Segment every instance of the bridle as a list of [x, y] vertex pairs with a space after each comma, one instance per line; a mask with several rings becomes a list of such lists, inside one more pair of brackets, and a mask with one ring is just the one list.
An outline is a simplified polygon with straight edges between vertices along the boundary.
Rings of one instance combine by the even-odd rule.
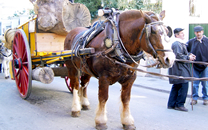
[[[158, 51], [167, 52], [172, 52], [172, 50], [158, 49], [153, 49], [155, 48], [151, 45], [153, 44], [151, 43], [149, 38], [150, 38], [152, 32], [151, 31], [151, 27], [154, 25], [159, 25], [159, 26], [163, 25], [163, 22], [161, 21], [156, 21], [158, 22], [153, 22], [146, 24], [145, 23], [144, 29], [143, 27], [139, 40], [140, 38], [140, 43], [143, 36], [145, 32], [145, 35], [146, 33], [145, 38], [147, 42], [148, 47], [150, 47], [150, 48], [153, 52], [153, 56], [154, 58], [158, 58], [158, 53], [157, 53]], [[165, 36], [166, 38], [167, 36], [167, 35], [164, 29], [161, 27], [163, 32]]]
[[4, 54], [3, 51], [4, 48], [2, 44], [0, 47], [0, 54], [4, 56], [4, 57], [8, 57], [12, 55], [12, 51], [9, 55]]

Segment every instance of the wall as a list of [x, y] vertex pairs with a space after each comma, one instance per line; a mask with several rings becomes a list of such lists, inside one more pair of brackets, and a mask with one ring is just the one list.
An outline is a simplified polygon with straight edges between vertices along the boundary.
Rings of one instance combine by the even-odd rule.
[[[163, 6], [162, 4], [163, 11], [164, 9], [166, 11], [166, 15], [164, 19], [164, 23], [169, 26], [172, 27], [173, 30], [178, 27], [184, 28], [185, 38], [185, 40], [188, 40], [189, 24], [188, 25], [189, 21], [188, 22], [189, 18], [189, 0], [163, 0]], [[174, 36], [173, 36], [171, 40], [175, 39], [174, 38]]]

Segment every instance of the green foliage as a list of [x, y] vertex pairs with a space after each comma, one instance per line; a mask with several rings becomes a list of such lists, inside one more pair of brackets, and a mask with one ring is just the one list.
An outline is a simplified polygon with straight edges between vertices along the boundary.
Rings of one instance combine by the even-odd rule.
[[144, 8], [143, 9], [145, 10], [152, 11], [156, 13], [160, 13], [162, 10], [162, 0], [156, 0], [156, 3], [151, 3], [150, 0], [146, 0], [144, 3]]
[[33, 9], [27, 10], [27, 12], [24, 8], [22, 11], [14, 11], [16, 12], [12, 15], [14, 16], [9, 16], [8, 19], [11, 19], [16, 17], [20, 17], [20, 16], [25, 14], [29, 15], [28, 18], [29, 20], [33, 15], [34, 17], [35, 13]]
[[156, 3], [151, 3], [151, 0], [76, 0], [73, 2], [77, 3], [81, 3], [85, 5], [89, 10], [91, 14], [91, 18], [93, 19], [97, 17], [97, 13], [98, 9], [107, 8], [105, 7], [111, 8], [120, 9], [118, 10], [133, 9], [140, 9], [145, 10], [152, 11], [156, 13], [160, 13], [162, 9], [162, 0], [156, 0]]
[[131, 9], [139, 9], [143, 8], [143, 0], [118, 0], [118, 7], [120, 10]]
[[24, 14], [26, 11], [24, 8], [22, 11], [15, 11], [13, 18], [14, 17], [19, 17], [19, 16]]
[[98, 9], [102, 8], [101, 5], [101, 0], [76, 0], [73, 2], [78, 3], [80, 3], [85, 5], [89, 10], [91, 14], [91, 17], [92, 19], [96, 17], [97, 15], [97, 13]]
[[117, 9], [118, 8], [118, 4], [117, 4], [119, 0], [101, 0], [102, 8], [113, 8]]
[[89, 10], [91, 14], [91, 18], [93, 19], [97, 17], [97, 13], [98, 9], [107, 8], [105, 7], [109, 8], [113, 8], [121, 10], [128, 9], [141, 9], [143, 6], [143, 0], [76, 0], [73, 2], [77, 3], [81, 3], [85, 5]]
[[33, 17], [35, 14], [34, 9], [30, 9], [29, 12], [29, 18]]

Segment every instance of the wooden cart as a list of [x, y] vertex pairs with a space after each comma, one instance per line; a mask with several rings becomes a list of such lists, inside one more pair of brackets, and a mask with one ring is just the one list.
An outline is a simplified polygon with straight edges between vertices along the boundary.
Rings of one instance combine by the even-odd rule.
[[[36, 21], [37, 17], [33, 18], [17, 28], [14, 33], [13, 44], [12, 48], [13, 54], [12, 68], [13, 76], [16, 82], [17, 87], [21, 97], [24, 99], [28, 98], [30, 96], [32, 85], [32, 80], [36, 80], [40, 81], [44, 83], [50, 83], [54, 76], [60, 76], [65, 79], [68, 88], [72, 93], [72, 89], [69, 83], [67, 75], [67, 69], [64, 65], [64, 61], [70, 58], [73, 54], [72, 50], [64, 50], [64, 44], [65, 36], [58, 35], [54, 33], [39, 33]], [[87, 48], [85, 49], [80, 49], [79, 52], [80, 55], [86, 55], [94, 53], [94, 48]], [[58, 66], [55, 68], [49, 67], [52, 65]]]

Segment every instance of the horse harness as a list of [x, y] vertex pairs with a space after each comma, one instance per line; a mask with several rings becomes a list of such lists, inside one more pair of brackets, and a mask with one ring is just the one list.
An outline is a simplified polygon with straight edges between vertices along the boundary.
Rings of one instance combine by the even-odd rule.
[[[4, 54], [3, 51], [5, 48], [3, 45], [0, 45], [0, 54], [4, 56], [4, 57], [8, 57], [12, 55], [12, 51], [9, 55]], [[6, 49], [7, 49], [7, 48], [6, 47]]]
[[[143, 58], [144, 60], [144, 55], [143, 51], [139, 52], [139, 54], [135, 56], [130, 55], [127, 50], [126, 50], [122, 41], [119, 34], [119, 25], [118, 27], [119, 19], [119, 14], [121, 13], [111, 13], [114, 15], [109, 15], [105, 21], [103, 22], [93, 24], [91, 28], [77, 35], [73, 41], [73, 46], [72, 48], [73, 54], [81, 60], [80, 64], [88, 71], [88, 73], [95, 77], [97, 77], [90, 69], [86, 63], [86, 59], [92, 56], [104, 56], [109, 59], [115, 59], [120, 62], [125, 63], [135, 63], [138, 65], [137, 61], [138, 61]], [[106, 30], [106, 37], [104, 40], [105, 45], [107, 49], [99, 53], [94, 54], [86, 56], [80, 56], [79, 53], [79, 49], [82, 49], [86, 47], [91, 40], [104, 30], [105, 28]], [[161, 25], [163, 25], [163, 22], [159, 21], [155, 22], [153, 22], [145, 25], [140, 36], [140, 41], [145, 32], [146, 35], [145, 38], [147, 42], [149, 47], [152, 49], [154, 58], [158, 57], [157, 51], [161, 51], [166, 52], [171, 50], [158, 49], [154, 49], [149, 39], [151, 34], [151, 26], [156, 24]], [[71, 60], [75, 67], [82, 72], [82, 68], [81, 71], [75, 64], [73, 60], [73, 56], [74, 57], [72, 54], [71, 59]]]
[[[153, 49], [155, 48], [151, 45], [153, 44], [151, 43], [149, 38], [150, 38], [151, 33], [151, 29], [152, 25], [156, 25], [156, 24], [161, 26], [162, 24], [163, 26], [163, 22], [161, 21], [156, 21], [158, 22], [153, 22], [146, 24], [145, 25], [143, 29], [139, 39], [140, 39], [141, 42], [141, 39], [145, 32], [145, 35], [146, 33], [145, 38], [147, 42], [147, 45], [150, 47], [153, 52], [153, 56], [154, 58], [158, 58], [157, 50], [158, 51], [169, 52], [173, 50], [156, 49]], [[165, 31], [162, 27], [162, 29], [163, 33], [166, 34]], [[168, 35], [166, 35], [164, 35], [166, 36]]]

